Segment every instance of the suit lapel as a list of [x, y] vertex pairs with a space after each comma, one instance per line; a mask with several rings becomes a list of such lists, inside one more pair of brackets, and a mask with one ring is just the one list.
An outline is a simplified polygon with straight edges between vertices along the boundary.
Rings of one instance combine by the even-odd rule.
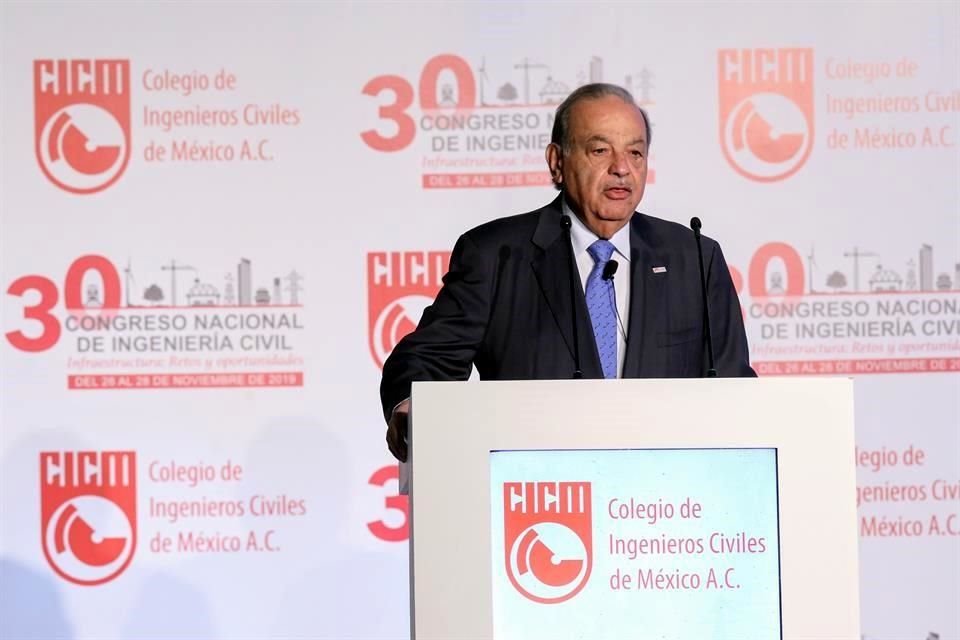
[[542, 210], [532, 242], [540, 249], [530, 263], [547, 305], [556, 322], [570, 355], [574, 357], [573, 323], [572, 314], [575, 307], [577, 315], [577, 329], [579, 336], [581, 368], [584, 378], [603, 378], [602, 371], [582, 288], [579, 283], [579, 276], [574, 263], [573, 267], [576, 283], [571, 300], [571, 269], [568, 244], [560, 222], [562, 209], [559, 198]]
[[664, 256], [660, 256], [645, 240], [642, 231], [642, 214], [635, 214], [631, 222], [631, 246], [630, 311], [628, 323], [628, 337], [623, 372], [623, 378], [655, 377], [658, 367], [655, 335], [664, 331], [665, 285], [665, 273], [653, 273], [653, 267], [669, 267]]

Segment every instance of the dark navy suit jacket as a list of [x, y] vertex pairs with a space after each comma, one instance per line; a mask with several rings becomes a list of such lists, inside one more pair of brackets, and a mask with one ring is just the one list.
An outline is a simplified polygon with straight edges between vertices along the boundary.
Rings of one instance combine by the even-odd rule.
[[[450, 267], [436, 300], [425, 311], [417, 329], [400, 341], [384, 365], [380, 396], [386, 419], [398, 403], [409, 396], [413, 380], [467, 380], [475, 363], [481, 379], [570, 379], [574, 373], [573, 312], [577, 314], [581, 367], [585, 379], [603, 377], [579, 276], [572, 295], [568, 242], [561, 224], [562, 208], [560, 197], [540, 210], [488, 222], [461, 235], [452, 253]], [[692, 231], [681, 225], [635, 212], [631, 220], [630, 305], [622, 378], [703, 377], [708, 366], [697, 249]], [[719, 377], [753, 376], [739, 302], [720, 247], [714, 240], [702, 237], [715, 363]]]

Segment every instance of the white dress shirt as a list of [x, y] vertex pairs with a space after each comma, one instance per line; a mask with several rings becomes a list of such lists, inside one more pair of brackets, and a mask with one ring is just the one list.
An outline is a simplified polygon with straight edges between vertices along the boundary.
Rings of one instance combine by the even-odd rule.
[[[611, 258], [617, 261], [619, 265], [613, 279], [618, 320], [617, 339], [617, 378], [622, 377], [623, 366], [626, 348], [630, 290], [629, 284], [630, 264], [630, 226], [628, 222], [613, 237], [608, 239], [614, 246], [615, 250]], [[573, 212], [564, 199], [563, 204], [563, 212], [572, 218], [571, 239], [582, 285], [585, 290], [587, 280], [595, 265], [594, 260], [588, 251], [588, 247], [599, 238]], [[592, 336], [592, 327], [588, 327]]]

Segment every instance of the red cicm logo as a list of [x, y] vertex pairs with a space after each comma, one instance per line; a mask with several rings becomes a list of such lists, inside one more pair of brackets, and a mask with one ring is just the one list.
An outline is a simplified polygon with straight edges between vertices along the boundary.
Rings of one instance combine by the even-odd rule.
[[804, 164], [812, 149], [814, 130], [813, 49], [793, 49], [719, 50], [718, 55], [720, 145], [728, 162], [742, 175], [755, 181], [770, 182], [785, 179], [794, 173]]
[[43, 551], [52, 568], [64, 579], [79, 585], [98, 585], [112, 580], [125, 570], [130, 563], [136, 546], [136, 496], [135, 453], [131, 451], [117, 452], [40, 452], [41, 515]]
[[369, 343], [371, 354], [378, 367], [382, 367], [388, 355], [402, 338], [415, 329], [425, 308], [432, 302], [442, 285], [442, 278], [448, 267], [451, 252], [444, 251], [422, 252], [374, 252], [367, 255], [369, 327]]
[[128, 60], [35, 60], [34, 66], [35, 134], [36, 155], [42, 171], [57, 186], [72, 193], [87, 194], [103, 190], [115, 182], [126, 168], [130, 154], [130, 70]]
[[591, 483], [586, 482], [510, 482], [503, 485], [505, 541], [504, 548], [507, 574], [514, 587], [527, 598], [538, 603], [551, 604], [563, 602], [575, 596], [585, 585], [591, 573], [592, 555]]

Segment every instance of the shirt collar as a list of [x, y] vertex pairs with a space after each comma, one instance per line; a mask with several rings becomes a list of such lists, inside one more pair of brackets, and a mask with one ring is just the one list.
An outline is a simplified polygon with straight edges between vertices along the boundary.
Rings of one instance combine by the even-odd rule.
[[[571, 230], [571, 236], [573, 247], [576, 253], [586, 253], [589, 246], [600, 237], [590, 230], [572, 210], [569, 206], [565, 198], [562, 199], [562, 211], [572, 219]], [[630, 250], [630, 224], [628, 223], [615, 233], [609, 240], [614, 246], [616, 252], [623, 261], [629, 262]]]

